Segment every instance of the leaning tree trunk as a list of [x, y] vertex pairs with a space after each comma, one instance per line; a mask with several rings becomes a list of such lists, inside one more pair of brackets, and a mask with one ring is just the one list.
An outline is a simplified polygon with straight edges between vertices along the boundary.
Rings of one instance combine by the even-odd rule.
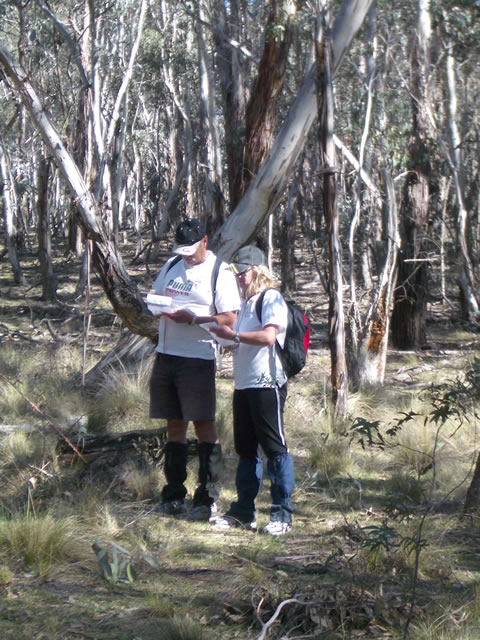
[[128, 275], [123, 262], [112, 243], [102, 221], [101, 212], [92, 194], [88, 189], [78, 167], [65, 147], [58, 133], [51, 123], [37, 95], [24, 72], [17, 68], [4, 46], [0, 43], [0, 63], [15, 87], [22, 101], [61, 171], [71, 191], [76, 198], [80, 223], [87, 236], [93, 240], [92, 262], [104, 290], [114, 310], [134, 333], [145, 336], [156, 342], [157, 330], [157, 321], [148, 310], [137, 288]]
[[[281, 128], [266, 159], [252, 180], [246, 192], [233, 212], [212, 239], [211, 246], [216, 249], [218, 255], [228, 259], [238, 247], [255, 237], [264, 224], [270, 212], [274, 210], [284, 193], [285, 186], [294, 169], [298, 157], [302, 150], [309, 131], [317, 113], [317, 96], [315, 88], [316, 71], [314, 64], [309, 71], [285, 122]], [[333, 72], [338, 68], [355, 35], [360, 28], [373, 0], [344, 0], [336, 16], [332, 31], [333, 61]]]
[[323, 185], [323, 205], [328, 246], [328, 261], [329, 277], [328, 282], [329, 304], [329, 341], [331, 356], [331, 373], [332, 395], [336, 415], [344, 417], [348, 410], [348, 377], [345, 347], [345, 326], [343, 304], [343, 286], [339, 223], [339, 216], [336, 197], [336, 163], [335, 144], [333, 139], [334, 119], [334, 107], [331, 68], [331, 42], [324, 16], [322, 16], [321, 36], [316, 38], [316, 53], [320, 146], [324, 176]]
[[236, 206], [242, 197], [259, 168], [265, 159], [273, 143], [278, 114], [278, 103], [283, 88], [292, 34], [292, 20], [295, 14], [295, 3], [290, 0], [272, 0], [271, 5], [271, 11], [265, 29], [265, 43], [263, 53], [259, 65], [258, 73], [246, 111], [246, 127], [243, 160], [240, 172], [238, 173], [232, 196], [232, 206]]
[[391, 324], [393, 344], [401, 349], [421, 348], [426, 343], [426, 308], [428, 288], [428, 249], [430, 245], [429, 233], [429, 177], [431, 172], [428, 141], [430, 137], [429, 112], [429, 87], [428, 83], [431, 27], [430, 20], [430, 0], [419, 0], [419, 14], [410, 59], [410, 90], [412, 98], [413, 125], [411, 139], [407, 150], [409, 171], [405, 181], [400, 213], [402, 244], [399, 256], [398, 278]]

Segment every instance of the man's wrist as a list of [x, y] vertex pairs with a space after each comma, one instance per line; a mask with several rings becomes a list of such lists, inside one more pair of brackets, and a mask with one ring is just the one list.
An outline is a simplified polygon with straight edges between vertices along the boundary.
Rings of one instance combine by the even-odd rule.
[[236, 332], [235, 337], [234, 335], [233, 341], [235, 344], [239, 344], [240, 342], [240, 336], [238, 332]]
[[188, 324], [191, 326], [195, 325], [196, 323], [196, 319], [197, 319], [195, 315], [192, 315], [192, 317]]

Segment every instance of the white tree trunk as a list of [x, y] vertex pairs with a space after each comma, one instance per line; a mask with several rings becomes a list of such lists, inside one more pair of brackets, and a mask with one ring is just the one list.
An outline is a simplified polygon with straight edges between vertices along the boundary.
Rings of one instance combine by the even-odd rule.
[[206, 183], [204, 209], [208, 217], [208, 228], [217, 229], [224, 221], [222, 164], [217, 122], [217, 108], [215, 102], [215, 90], [212, 63], [202, 29], [201, 21], [205, 18], [203, 9], [200, 2], [199, 15], [200, 19], [195, 26], [198, 47], [199, 61], [201, 115], [205, 141], [204, 160], [206, 171], [205, 179]]
[[464, 171], [462, 157], [462, 140], [457, 123], [457, 102], [455, 61], [450, 46], [447, 51], [446, 63], [447, 68], [448, 104], [448, 122], [450, 134], [451, 152], [451, 163], [456, 191], [458, 211], [457, 220], [457, 236], [462, 262], [459, 280], [462, 290], [468, 316], [478, 316], [480, 312], [478, 298], [477, 298], [474, 273], [469, 252], [466, 233], [468, 218], [464, 194]]
[[11, 173], [4, 148], [0, 140], [0, 175], [3, 185], [3, 198], [4, 224], [6, 240], [6, 245], [8, 257], [13, 270], [14, 280], [16, 284], [24, 285], [26, 282], [16, 253], [15, 242], [16, 229], [15, 224], [16, 197], [13, 177]]
[[400, 239], [399, 235], [397, 209], [393, 181], [386, 170], [384, 174], [385, 188], [385, 200], [383, 222], [384, 261], [378, 279], [376, 290], [363, 324], [363, 334], [358, 346], [358, 367], [360, 384], [382, 384], [384, 380], [387, 352], [391, 309], [396, 276], [397, 257]]

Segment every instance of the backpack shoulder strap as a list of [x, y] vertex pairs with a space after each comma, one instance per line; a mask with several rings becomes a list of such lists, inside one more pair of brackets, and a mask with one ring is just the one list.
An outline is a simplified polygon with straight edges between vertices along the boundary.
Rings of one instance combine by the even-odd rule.
[[[255, 306], [256, 313], [259, 320], [262, 325], [262, 313], [264, 296], [267, 291], [272, 289], [277, 290], [273, 288], [266, 288], [261, 294], [257, 300]], [[276, 351], [279, 356], [283, 366], [285, 369], [285, 366], [282, 348], [281, 347], [277, 339], [275, 342]]]
[[213, 303], [216, 311], [215, 299], [216, 297], [217, 281], [220, 269], [223, 263], [223, 262], [217, 255], [214, 266], [212, 270], [212, 275], [211, 286], [213, 298]]
[[179, 255], [176, 255], [176, 256], [170, 259], [166, 272], [166, 273], [181, 260], [183, 258]]
[[256, 302], [255, 306], [256, 314], [261, 324], [262, 322], [262, 313], [264, 297], [266, 292], [270, 290], [278, 291], [278, 293], [280, 293], [277, 288], [271, 287], [270, 288], [266, 288], [260, 295]]
[[265, 294], [267, 290], [266, 288], [260, 295], [256, 302], [255, 307], [256, 313], [259, 321], [262, 323], [262, 314], [263, 302]]

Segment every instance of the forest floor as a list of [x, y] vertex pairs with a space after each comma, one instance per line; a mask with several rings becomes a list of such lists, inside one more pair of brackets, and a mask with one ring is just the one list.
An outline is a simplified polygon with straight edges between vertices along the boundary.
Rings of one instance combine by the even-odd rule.
[[[327, 339], [327, 299], [304, 251], [298, 261], [298, 288], [294, 298], [307, 309], [314, 329], [307, 367], [291, 381], [286, 411], [287, 438], [296, 466], [295, 515], [293, 531], [281, 538], [238, 530], [216, 532], [209, 524], [164, 517], [154, 512], [163, 476], [151, 446], [94, 455], [84, 462], [59, 445], [58, 430], [77, 443], [93, 434], [101, 435], [159, 428], [148, 416], [148, 359], [134, 372], [120, 368], [94, 389], [82, 389], [82, 375], [118, 342], [123, 329], [93, 277], [88, 302], [73, 297], [80, 261], [65, 258], [59, 247], [54, 265], [59, 279], [59, 304], [42, 304], [37, 258], [21, 255], [28, 286], [15, 287], [7, 260], [0, 262], [0, 436], [0, 639], [168, 640], [310, 638], [472, 639], [480, 637], [480, 532], [477, 518], [463, 516], [462, 507], [478, 449], [477, 416], [479, 394], [461, 395], [466, 372], [474, 370], [480, 343], [479, 329], [460, 323], [455, 305], [436, 303], [429, 306], [428, 345], [420, 352], [389, 352], [384, 386], [351, 393], [349, 417], [342, 422], [333, 418], [330, 401], [330, 363]], [[218, 373], [218, 424], [225, 456], [219, 511], [224, 512], [234, 497], [235, 456], [231, 431], [232, 361], [227, 354]], [[134, 247], [121, 248], [129, 272], [145, 295], [167, 253], [164, 246], [152, 268], [133, 261]], [[259, 529], [268, 521], [269, 484], [266, 478], [257, 504]], [[189, 458], [188, 493], [195, 489], [196, 460]], [[444, 414], [434, 413], [442, 398]]]

